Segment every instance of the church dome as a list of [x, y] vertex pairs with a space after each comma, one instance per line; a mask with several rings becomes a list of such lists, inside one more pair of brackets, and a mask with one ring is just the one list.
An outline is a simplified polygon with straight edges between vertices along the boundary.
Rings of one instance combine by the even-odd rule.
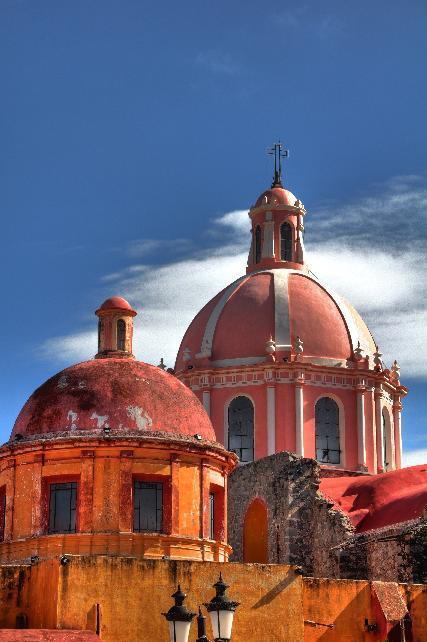
[[99, 309], [99, 311], [121, 310], [126, 311], [130, 311], [136, 315], [136, 312], [132, 308], [128, 301], [123, 298], [119, 296], [114, 296], [106, 299], [102, 304]]
[[196, 434], [209, 441], [216, 441], [214, 430], [207, 414], [194, 394], [176, 378], [157, 367], [131, 359], [109, 358], [83, 362], [65, 369], [48, 380], [33, 393], [22, 409], [15, 423], [11, 438], [33, 436], [48, 433], [70, 433], [80, 434], [84, 431], [109, 430], [127, 435], [142, 433], [163, 433], [192, 437]]
[[298, 339], [302, 339], [304, 360], [325, 365], [344, 365], [347, 360], [353, 358], [359, 342], [363, 357], [372, 356], [376, 349], [374, 341], [369, 330], [357, 312], [349, 303], [322, 284], [313, 275], [297, 270], [267, 269], [251, 273], [240, 278], [222, 291], [207, 304], [193, 320], [183, 338], [176, 362], [176, 370], [181, 371], [195, 360], [209, 357], [212, 366], [250, 365], [266, 361], [266, 342], [274, 336], [277, 351], [285, 354], [291, 352]]
[[297, 200], [293, 193], [286, 189], [282, 187], [273, 187], [263, 192], [258, 198], [255, 204], [255, 208], [265, 205], [273, 206], [286, 205], [294, 206]]

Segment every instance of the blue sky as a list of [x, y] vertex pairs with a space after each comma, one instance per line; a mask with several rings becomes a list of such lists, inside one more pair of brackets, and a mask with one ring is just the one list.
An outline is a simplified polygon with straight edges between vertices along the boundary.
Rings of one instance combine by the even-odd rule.
[[402, 380], [411, 390], [404, 408], [404, 445], [412, 461], [427, 460], [427, 437], [425, 429], [426, 362], [425, 260], [427, 192], [425, 67], [427, 7], [424, 1], [332, 2], [213, 2], [73, 1], [0, 0], [0, 209], [2, 216], [2, 354], [0, 408], [0, 437], [6, 440], [18, 411], [31, 391], [55, 371], [94, 352], [95, 308], [109, 294], [124, 293], [138, 309], [138, 357], [155, 362], [164, 355], [170, 365], [187, 322], [208, 297], [244, 270], [248, 226], [244, 212], [271, 180], [271, 162], [264, 149], [280, 136], [291, 150], [285, 169], [285, 184], [307, 205], [307, 246], [316, 272], [352, 301], [367, 320], [388, 362], [396, 357], [402, 363]]

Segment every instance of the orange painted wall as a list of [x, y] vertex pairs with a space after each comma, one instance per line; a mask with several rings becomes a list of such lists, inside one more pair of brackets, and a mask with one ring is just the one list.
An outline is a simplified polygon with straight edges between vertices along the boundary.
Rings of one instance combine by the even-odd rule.
[[[208, 448], [179, 445], [175, 446], [169, 442], [160, 444], [112, 439], [108, 445], [99, 441], [82, 440], [80, 445], [49, 443], [46, 449], [43, 444], [24, 444], [15, 449], [14, 457], [6, 448], [0, 455], [0, 487], [5, 485], [7, 500], [4, 541], [0, 543], [0, 561], [27, 559], [30, 555], [48, 556], [70, 551], [86, 553], [96, 548], [102, 552], [119, 553], [127, 551], [139, 555], [174, 556], [174, 545], [178, 558], [226, 560], [229, 549], [224, 540], [217, 545], [206, 542], [210, 534], [203, 525], [208, 509], [209, 491], [212, 484], [223, 489], [228, 472], [234, 465], [234, 459], [227, 453]], [[138, 477], [159, 480], [164, 482], [164, 514], [162, 534], [133, 533], [133, 480]], [[49, 483], [71, 478], [78, 482], [77, 533], [62, 535], [47, 534]], [[218, 502], [217, 511], [223, 511], [217, 518], [223, 525], [226, 520], [224, 502]], [[182, 538], [190, 538], [186, 553]], [[152, 547], [153, 537], [158, 539], [155, 554]], [[218, 534], [225, 534], [224, 528], [218, 528]], [[202, 481], [201, 474], [202, 463], [205, 473]]]

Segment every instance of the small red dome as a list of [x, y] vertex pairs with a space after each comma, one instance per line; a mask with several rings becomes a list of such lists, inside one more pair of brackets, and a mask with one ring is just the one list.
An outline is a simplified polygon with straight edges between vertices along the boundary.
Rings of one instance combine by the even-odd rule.
[[136, 314], [136, 313], [131, 306], [128, 301], [121, 297], [117, 296], [112, 296], [114, 297], [107, 298], [100, 307], [98, 311], [101, 310], [105, 311], [110, 310], [123, 310], [130, 311]]
[[262, 193], [259, 197], [256, 202], [255, 207], [259, 207], [263, 205], [289, 205], [294, 206], [297, 200], [297, 198], [289, 191], [284, 188], [280, 187], [275, 187], [267, 190]]
[[255, 364], [266, 360], [265, 344], [271, 335], [278, 346], [294, 346], [298, 336], [302, 339], [304, 347], [304, 357], [309, 357], [315, 363], [321, 363], [323, 359], [342, 361], [352, 358], [354, 349], [359, 341], [364, 355], [372, 355], [375, 351], [375, 343], [365, 323], [350, 304], [330, 291], [311, 276], [303, 272], [289, 270], [268, 269], [249, 274], [239, 279], [212, 299], [199, 313], [192, 322], [183, 338], [176, 362], [176, 371], [184, 370], [190, 354], [192, 363], [197, 355], [208, 355], [212, 366], [221, 367], [240, 363]]
[[15, 423], [11, 438], [19, 434], [23, 436], [47, 433], [89, 431], [107, 428], [125, 433], [152, 432], [163, 432], [187, 436], [199, 435], [208, 441], [216, 441], [216, 437], [208, 415], [192, 391], [176, 378], [157, 367], [130, 359], [109, 358], [84, 362], [70, 367], [53, 376], [34, 392], [23, 407]]

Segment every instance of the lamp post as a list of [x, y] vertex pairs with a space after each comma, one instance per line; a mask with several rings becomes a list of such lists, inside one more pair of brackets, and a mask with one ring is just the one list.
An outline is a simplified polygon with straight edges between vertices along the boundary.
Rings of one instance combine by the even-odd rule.
[[200, 607], [199, 608], [199, 613], [197, 618], [198, 632], [198, 637], [196, 641], [197, 642], [209, 642], [209, 641], [206, 634], [206, 618], [202, 613]]
[[226, 593], [228, 586], [222, 579], [222, 574], [220, 573], [219, 579], [214, 585], [216, 594], [209, 603], [204, 604], [210, 616], [213, 633], [215, 642], [228, 642], [231, 638], [234, 614], [235, 610], [239, 605], [239, 602], [230, 600]]
[[168, 612], [163, 614], [168, 623], [169, 627], [170, 642], [188, 642], [189, 633], [192, 620], [196, 614], [189, 611], [183, 603], [187, 595], [181, 591], [181, 588], [179, 584], [177, 590], [172, 596], [176, 603], [170, 608]]

